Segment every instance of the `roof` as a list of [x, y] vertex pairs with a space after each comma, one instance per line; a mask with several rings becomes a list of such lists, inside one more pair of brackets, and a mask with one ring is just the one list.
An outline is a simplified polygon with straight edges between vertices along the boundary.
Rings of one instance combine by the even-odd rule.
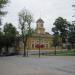
[[36, 33], [32, 34], [32, 37], [48, 37], [46, 38], [51, 37], [53, 36], [49, 34], [41, 34]]
[[36, 22], [36, 23], [40, 22], [44, 23], [44, 22], [40, 17]]

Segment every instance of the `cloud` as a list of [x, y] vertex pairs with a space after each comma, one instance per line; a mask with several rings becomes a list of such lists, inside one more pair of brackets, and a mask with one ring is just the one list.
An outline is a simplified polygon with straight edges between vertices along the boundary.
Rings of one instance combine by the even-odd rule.
[[[31, 11], [33, 14], [34, 18], [34, 22], [36, 22], [36, 21], [39, 17], [43, 17], [42, 18], [45, 22], [45, 26], [44, 26], [46, 30], [47, 31], [51, 33], [51, 28], [53, 27], [53, 23], [57, 17], [61, 16], [68, 19], [70, 21], [72, 21], [72, 13], [73, 15], [72, 11], [73, 13], [72, 6], [73, 2], [74, 4], [74, 0], [10, 0], [9, 6], [7, 7], [8, 13], [6, 17], [4, 19], [4, 24], [6, 22], [10, 22], [14, 24], [17, 28], [18, 26], [18, 15], [19, 11], [21, 11], [24, 7]], [[34, 27], [36, 26], [34, 25], [33, 25]]]

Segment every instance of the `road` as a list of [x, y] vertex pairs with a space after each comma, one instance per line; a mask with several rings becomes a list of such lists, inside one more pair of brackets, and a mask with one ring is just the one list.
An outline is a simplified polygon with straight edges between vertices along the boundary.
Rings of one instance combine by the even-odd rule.
[[39, 59], [38, 56], [25, 57], [19, 56], [11, 56], [9, 57], [0, 57], [0, 75], [75, 75], [75, 56], [41, 56]]

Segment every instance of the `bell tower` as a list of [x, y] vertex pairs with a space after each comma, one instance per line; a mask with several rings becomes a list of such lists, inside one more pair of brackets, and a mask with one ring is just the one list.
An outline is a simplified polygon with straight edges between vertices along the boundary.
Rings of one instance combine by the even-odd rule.
[[44, 22], [40, 17], [36, 22], [36, 33], [41, 34], [45, 34], [45, 30], [43, 25], [44, 23]]

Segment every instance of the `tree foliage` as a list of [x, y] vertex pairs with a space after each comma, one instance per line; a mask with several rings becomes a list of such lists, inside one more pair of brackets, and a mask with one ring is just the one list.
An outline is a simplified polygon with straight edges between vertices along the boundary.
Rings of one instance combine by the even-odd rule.
[[[69, 38], [68, 39], [69, 43], [73, 45], [74, 44], [75, 44], [75, 25], [73, 23], [69, 28]], [[74, 46], [75, 46], [75, 45], [74, 45]]]
[[68, 28], [70, 25], [70, 24], [67, 20], [62, 18], [63, 17], [59, 17], [55, 20], [54, 25], [56, 29], [56, 30], [59, 34], [62, 39], [62, 42], [65, 42], [65, 38], [67, 37]]
[[5, 54], [9, 54], [9, 52], [8, 48], [11, 47], [15, 47], [16, 35], [16, 28], [10, 23], [6, 23], [3, 28], [3, 32], [0, 32], [0, 54], [2, 52], [2, 48], [5, 48]]
[[0, 31], [0, 51], [3, 45], [2, 40], [3, 36], [2, 38], [3, 35], [3, 32]]
[[10, 23], [6, 23], [4, 26], [4, 34], [3, 41], [4, 45], [6, 48], [6, 55], [8, 52], [9, 54], [8, 49], [10, 46], [15, 46], [16, 36], [16, 28]]
[[6, 5], [8, 2], [8, 0], [0, 0], [0, 16], [4, 15], [5, 13], [6, 12], [1, 10], [6, 6]]
[[[71, 45], [75, 44], [75, 25], [73, 24], [72, 24], [65, 19], [61, 18], [63, 17], [59, 17], [55, 20], [54, 25], [55, 27], [52, 28], [53, 33], [54, 31], [54, 36], [57, 37], [55, 36], [59, 34], [59, 36], [62, 40], [62, 44], [65, 43], [67, 45], [65, 46], [71, 47], [68, 45], [73, 44]], [[57, 43], [57, 40], [56, 41]]]
[[5, 36], [14, 37], [16, 36], [16, 28], [10, 23], [6, 23], [4, 27], [4, 32]]
[[56, 54], [56, 47], [59, 46], [60, 40], [60, 36], [58, 31], [56, 27], [54, 27], [52, 28], [53, 34], [53, 41], [52, 39], [53, 43], [52, 45], [55, 47], [55, 56]]
[[24, 56], [26, 56], [26, 45], [28, 36], [31, 34], [31, 27], [30, 27], [33, 17], [32, 19], [32, 15], [27, 9], [23, 9], [19, 14], [19, 23], [21, 31], [23, 43], [24, 43]]
[[60, 39], [59, 34], [57, 31], [55, 27], [53, 27], [52, 30], [54, 34], [53, 35], [53, 46], [55, 47], [59, 45], [59, 37]]
[[1, 10], [5, 7], [9, 0], [0, 0], [0, 26], [1, 24], [1, 17], [5, 15], [6, 13], [6, 11]]

